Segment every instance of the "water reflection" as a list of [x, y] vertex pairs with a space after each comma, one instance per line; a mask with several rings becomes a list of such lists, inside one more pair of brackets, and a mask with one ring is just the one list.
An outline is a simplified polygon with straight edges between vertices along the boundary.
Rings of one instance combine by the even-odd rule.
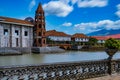
[[[105, 59], [109, 56], [103, 51], [92, 52], [78, 51], [68, 51], [64, 53], [60, 53], [46, 54], [28, 54], [16, 56], [0, 56], [0, 66], [16, 65], [23, 65], [34, 64], [49, 63], [63, 62], [78, 61], [93, 60]], [[114, 56], [113, 58], [116, 59], [116, 58], [120, 58], [120, 52], [117, 52]]]

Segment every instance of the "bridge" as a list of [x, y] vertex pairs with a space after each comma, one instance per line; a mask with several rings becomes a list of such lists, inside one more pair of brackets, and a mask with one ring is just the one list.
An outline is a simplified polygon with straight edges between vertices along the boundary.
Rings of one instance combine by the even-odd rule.
[[68, 49], [72, 50], [71, 49], [77, 50], [78, 48], [78, 50], [82, 48], [84, 46], [80, 46], [69, 44], [48, 44], [48, 46], [60, 46], [58, 47], [62, 48], [66, 50], [70, 50]]
[[31, 65], [24, 65], [20, 66], [22, 65], [10, 66], [1, 66], [0, 69], [0, 80], [82, 80], [92, 78], [104, 76], [109, 75], [116, 73], [119, 73], [120, 71], [120, 59], [114, 60], [110, 60], [106, 59], [106, 60], [89, 61], [77, 62], [67, 62], [48, 64]]
[[66, 49], [64, 50], [71, 49], [72, 45], [73, 44], [46, 44], [49, 46], [59, 46], [61, 48]]

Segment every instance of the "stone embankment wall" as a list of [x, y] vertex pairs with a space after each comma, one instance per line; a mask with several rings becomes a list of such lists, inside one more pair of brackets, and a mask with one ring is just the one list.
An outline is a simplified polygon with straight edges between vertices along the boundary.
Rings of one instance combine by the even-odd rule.
[[27, 47], [22, 48], [18, 47], [11, 47], [13, 48], [7, 47], [1, 47], [0, 50], [0, 55], [4, 55], [2, 56], [7, 55], [19, 55], [29, 53], [52, 53], [65, 52], [65, 50], [58, 47], [59, 46], [56, 46], [52, 47], [31, 47], [33, 48]]
[[53, 47], [33, 47], [31, 50], [32, 53], [54, 53], [65, 52], [65, 50], [58, 47], [59, 46], [55, 46]]
[[0, 50], [0, 55], [20, 55], [24, 53], [24, 54], [27, 53], [31, 53], [31, 48], [26, 48], [14, 47], [10, 48], [12, 47], [1, 47]]

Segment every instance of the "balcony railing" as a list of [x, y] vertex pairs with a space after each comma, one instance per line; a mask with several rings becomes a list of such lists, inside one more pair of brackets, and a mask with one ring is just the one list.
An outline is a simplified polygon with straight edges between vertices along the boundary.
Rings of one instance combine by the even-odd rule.
[[78, 62], [68, 62], [60, 63], [48, 64], [32, 65], [16, 66], [1, 66], [0, 69], [0, 80], [82, 80], [84, 79], [97, 77], [104, 76], [106, 75], [120, 72], [120, 60], [111, 60], [113, 61], [107, 60], [100, 60], [98, 61], [94, 61]]

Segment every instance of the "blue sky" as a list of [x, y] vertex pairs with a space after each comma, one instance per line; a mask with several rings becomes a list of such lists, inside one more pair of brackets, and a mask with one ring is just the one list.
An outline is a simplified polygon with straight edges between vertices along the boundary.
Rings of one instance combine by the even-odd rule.
[[52, 30], [54, 29], [58, 31], [62, 31], [69, 34], [80, 33], [89, 33], [95, 31], [97, 31], [103, 29], [120, 29], [120, 0], [0, 0], [0, 16], [4, 16], [16, 18], [23, 19], [29, 16], [34, 18], [35, 14], [35, 11], [37, 7], [39, 2], [41, 2], [44, 10], [45, 11], [46, 23], [46, 29], [48, 30]]

